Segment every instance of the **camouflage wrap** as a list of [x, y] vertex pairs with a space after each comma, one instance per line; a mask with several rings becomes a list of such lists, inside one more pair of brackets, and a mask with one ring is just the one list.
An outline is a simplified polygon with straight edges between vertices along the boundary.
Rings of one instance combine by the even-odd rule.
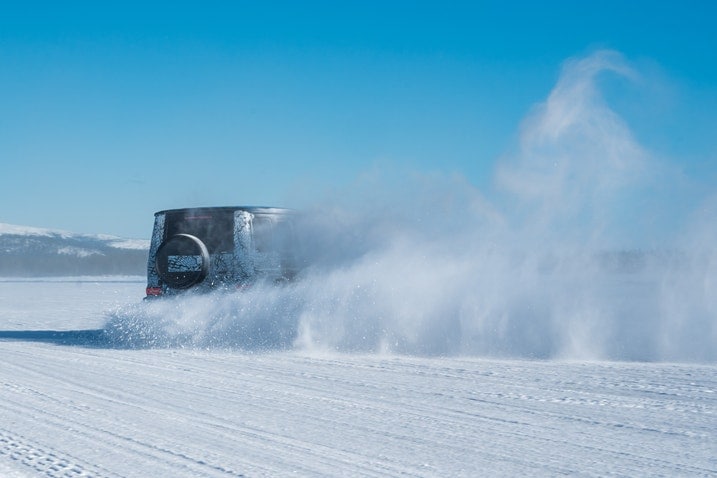
[[235, 218], [234, 223], [234, 245], [235, 249], [234, 258], [234, 269], [236, 272], [236, 278], [237, 282], [244, 282], [254, 276], [254, 268], [252, 238], [251, 230], [252, 226], [253, 214], [246, 211], [238, 210], [234, 213]]
[[155, 267], [155, 263], [157, 251], [163, 241], [165, 226], [165, 214], [156, 214], [155, 219], [151, 244], [148, 257], [147, 274], [148, 280], [147, 287], [160, 287], [160, 280]]

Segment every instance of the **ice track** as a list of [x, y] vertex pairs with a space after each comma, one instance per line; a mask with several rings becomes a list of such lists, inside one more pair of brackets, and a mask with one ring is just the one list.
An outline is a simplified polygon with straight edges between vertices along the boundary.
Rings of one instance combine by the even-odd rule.
[[717, 475], [717, 377], [713, 366], [642, 364], [584, 364], [361, 356], [313, 357], [293, 353], [251, 354], [167, 350], [117, 351], [6, 341], [1, 343], [0, 458], [5, 466], [31, 476], [207, 476], [442, 476], [583, 474], [587, 476], [686, 475]]
[[0, 477], [99, 477], [424, 476], [717, 476], [717, 366], [712, 364], [608, 363], [492, 360], [473, 357], [450, 358], [343, 354], [323, 355], [295, 350], [255, 353], [234, 350], [162, 349], [120, 349], [92, 340], [103, 317], [101, 310], [116, 302], [135, 300], [143, 284], [57, 284], [43, 287], [50, 292], [29, 301], [21, 285], [0, 284], [0, 441]]

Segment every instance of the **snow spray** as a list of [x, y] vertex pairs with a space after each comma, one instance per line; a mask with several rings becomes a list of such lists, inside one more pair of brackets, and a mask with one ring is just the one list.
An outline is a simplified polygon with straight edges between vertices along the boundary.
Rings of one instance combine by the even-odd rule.
[[497, 162], [493, 191], [484, 194], [459, 176], [413, 172], [397, 178], [378, 174], [362, 176], [351, 189], [302, 207], [297, 250], [308, 265], [297, 280], [287, 285], [258, 284], [247, 290], [204, 295], [191, 295], [128, 307], [112, 314], [105, 330], [121, 346], [181, 346], [253, 349], [297, 349], [319, 352], [456, 355], [578, 360], [717, 361], [717, 220], [704, 211], [717, 211], [717, 196], [699, 209], [700, 215], [681, 215], [682, 224], [671, 224], [660, 212], [669, 209], [675, 191], [665, 187], [676, 169], [638, 144], [627, 124], [605, 101], [599, 82], [606, 75], [633, 82], [640, 76], [617, 52], [600, 51], [586, 57], [568, 60], [554, 89], [523, 121], [516, 149]]

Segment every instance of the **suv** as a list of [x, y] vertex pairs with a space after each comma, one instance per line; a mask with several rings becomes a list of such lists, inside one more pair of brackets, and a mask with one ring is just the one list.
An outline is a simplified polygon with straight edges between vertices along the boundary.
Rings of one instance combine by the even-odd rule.
[[287, 209], [263, 207], [204, 207], [160, 211], [156, 213], [148, 260], [148, 279], [146, 291], [147, 298], [175, 294], [189, 289], [206, 290], [222, 287], [243, 288], [259, 280], [282, 282], [292, 279], [297, 272], [292, 250], [293, 240], [292, 211]]

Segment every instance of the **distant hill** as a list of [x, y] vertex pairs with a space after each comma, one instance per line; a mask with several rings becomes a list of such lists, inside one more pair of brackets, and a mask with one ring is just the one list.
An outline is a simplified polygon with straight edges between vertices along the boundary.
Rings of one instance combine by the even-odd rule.
[[90, 235], [0, 223], [0, 276], [11, 277], [64, 276], [95, 275], [145, 275], [146, 270], [149, 241], [129, 239], [106, 235]]

